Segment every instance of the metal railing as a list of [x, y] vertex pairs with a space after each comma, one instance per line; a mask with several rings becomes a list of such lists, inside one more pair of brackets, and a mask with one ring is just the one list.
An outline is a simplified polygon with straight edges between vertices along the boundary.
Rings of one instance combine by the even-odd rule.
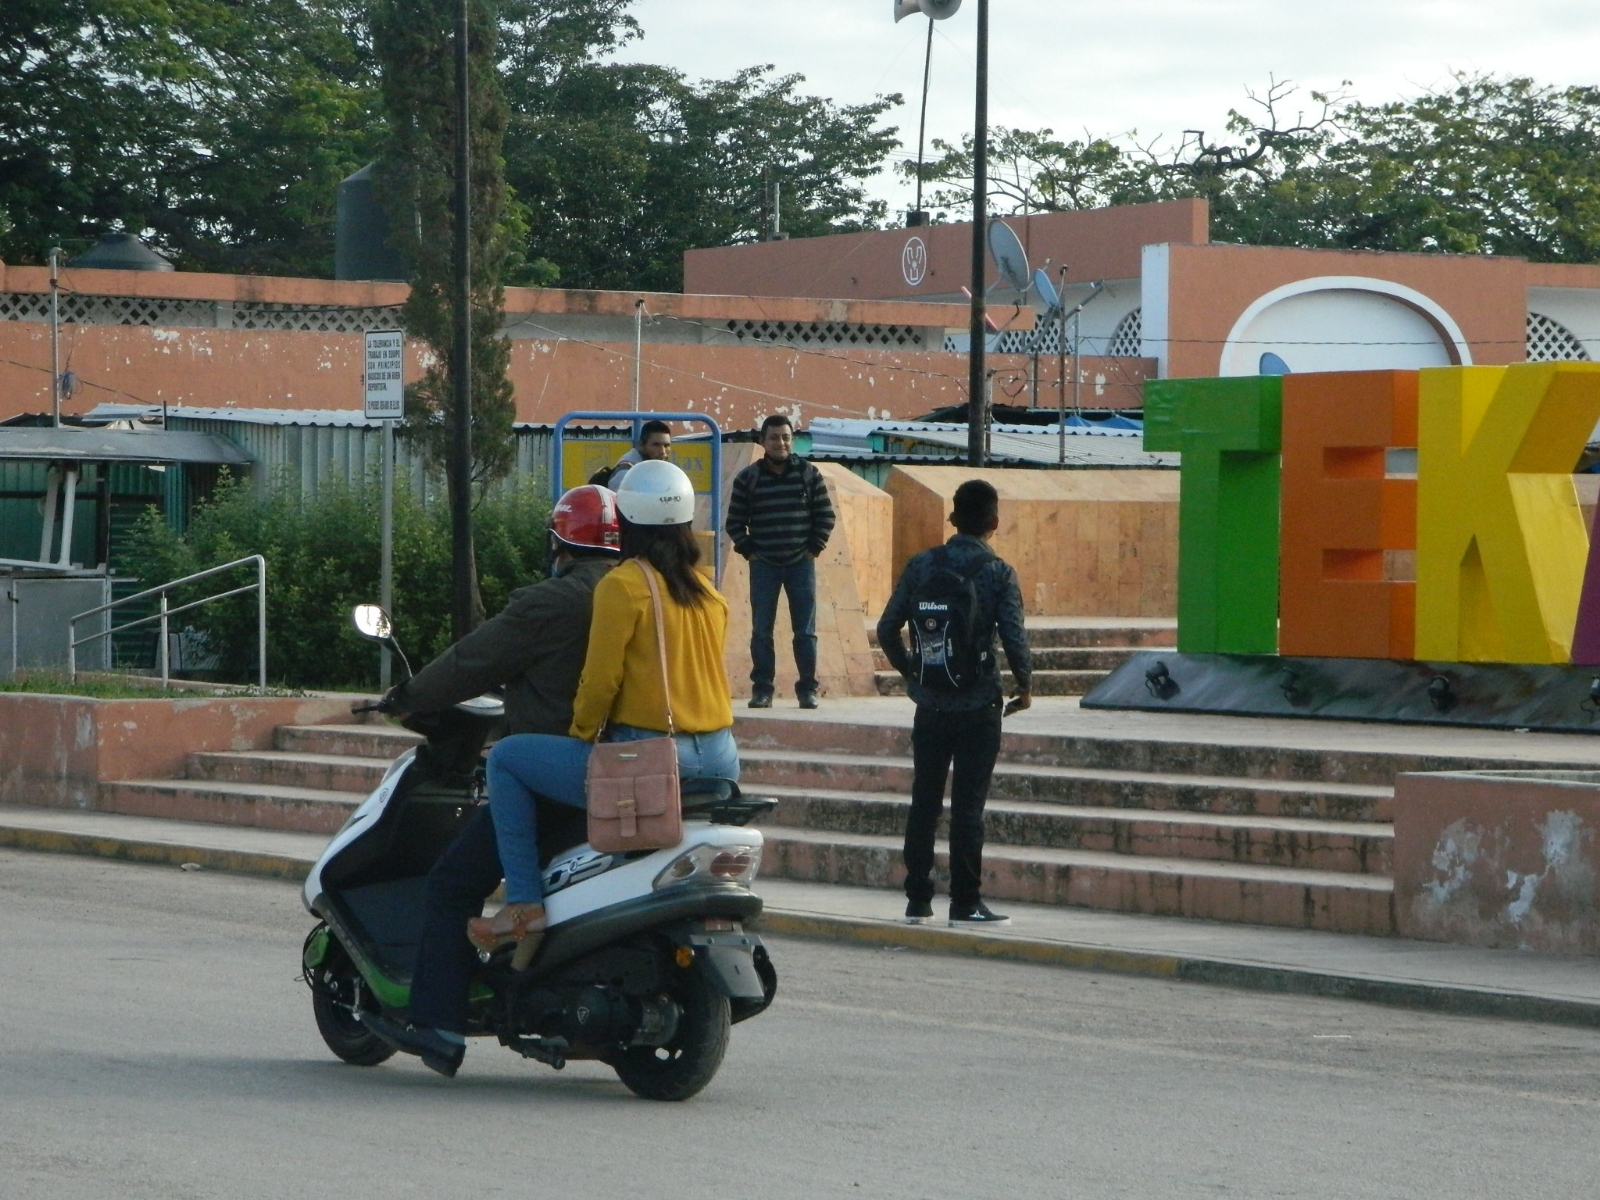
[[[131, 595], [76, 615], [70, 619], [68, 656], [69, 678], [76, 679], [76, 655], [78, 647], [125, 630], [152, 623], [160, 623], [159, 659], [162, 688], [170, 687], [170, 656], [169, 621], [172, 617], [207, 604], [255, 590], [258, 596], [258, 684], [264, 690], [267, 685], [266, 630], [266, 561], [262, 555], [254, 555], [190, 575]], [[174, 608], [169, 608], [167, 593], [176, 588], [250, 564], [256, 566], [257, 578], [251, 583]], [[79, 621], [152, 596], [159, 597], [159, 610], [155, 615], [138, 619], [80, 638], [76, 637], [76, 626]]]

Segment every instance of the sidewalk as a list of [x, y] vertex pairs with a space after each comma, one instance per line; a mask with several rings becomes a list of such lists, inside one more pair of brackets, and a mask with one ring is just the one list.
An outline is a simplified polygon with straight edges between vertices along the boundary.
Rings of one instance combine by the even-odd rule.
[[[1457, 1013], [1600, 1027], [1600, 961], [1399, 940], [1130, 915], [1052, 906], [1007, 904], [1011, 928], [976, 931], [901, 924], [904, 899], [895, 892], [765, 879], [756, 886], [768, 904], [759, 925], [765, 932], [928, 952], [967, 955], [1279, 992], [1326, 996]], [[328, 841], [315, 835], [46, 808], [0, 808], [0, 848], [76, 854], [175, 867], [193, 863], [200, 868], [299, 881]]]

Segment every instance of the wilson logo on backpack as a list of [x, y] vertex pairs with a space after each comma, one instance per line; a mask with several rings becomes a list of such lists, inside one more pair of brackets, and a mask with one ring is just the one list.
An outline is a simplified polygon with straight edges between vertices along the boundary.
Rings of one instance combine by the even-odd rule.
[[943, 691], [961, 691], [978, 681], [990, 656], [989, 647], [980, 645], [979, 608], [974, 579], [995, 558], [991, 555], [981, 559], [964, 573], [954, 568], [946, 552], [943, 563], [922, 583], [912, 598], [915, 618], [912, 622], [915, 679], [924, 686]]

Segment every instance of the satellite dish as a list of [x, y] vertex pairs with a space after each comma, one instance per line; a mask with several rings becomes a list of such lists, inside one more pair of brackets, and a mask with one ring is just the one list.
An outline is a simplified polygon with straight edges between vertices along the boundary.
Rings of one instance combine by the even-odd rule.
[[947, 19], [959, 10], [962, 0], [894, 0], [894, 21], [899, 22], [907, 17], [922, 14], [933, 20]]
[[989, 225], [988, 238], [990, 252], [1002, 280], [1020, 293], [1026, 293], [1030, 286], [1030, 271], [1025, 250], [1015, 231], [1001, 219], [993, 219]]
[[1258, 374], [1262, 376], [1280, 376], [1290, 374], [1291, 370], [1285, 360], [1275, 353], [1265, 352], [1260, 356], [1258, 370]]
[[1033, 276], [1033, 286], [1037, 295], [1046, 305], [1048, 309], [1055, 310], [1061, 308], [1061, 301], [1046, 271], [1041, 268], [1034, 271]]

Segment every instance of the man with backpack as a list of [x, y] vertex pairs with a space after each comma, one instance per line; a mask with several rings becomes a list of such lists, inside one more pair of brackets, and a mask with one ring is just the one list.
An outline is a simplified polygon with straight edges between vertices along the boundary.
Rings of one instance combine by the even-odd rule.
[[[958, 532], [945, 544], [910, 559], [877, 626], [879, 642], [893, 667], [905, 677], [916, 709], [912, 738], [915, 771], [904, 845], [908, 923], [921, 924], [932, 919], [934, 843], [947, 777], [953, 769], [950, 791], [950, 926], [1007, 925], [1009, 918], [990, 911], [980, 897], [984, 807], [1001, 740], [1002, 717], [1030, 707], [1031, 658], [1026, 638], [1020, 590], [1015, 570], [993, 553], [989, 543], [999, 523], [999, 495], [986, 480], [970, 480], [957, 488], [949, 521]], [[994, 645], [997, 630], [1017, 686], [1013, 699], [1005, 703]], [[910, 623], [911, 645], [908, 651], [900, 630]]]

